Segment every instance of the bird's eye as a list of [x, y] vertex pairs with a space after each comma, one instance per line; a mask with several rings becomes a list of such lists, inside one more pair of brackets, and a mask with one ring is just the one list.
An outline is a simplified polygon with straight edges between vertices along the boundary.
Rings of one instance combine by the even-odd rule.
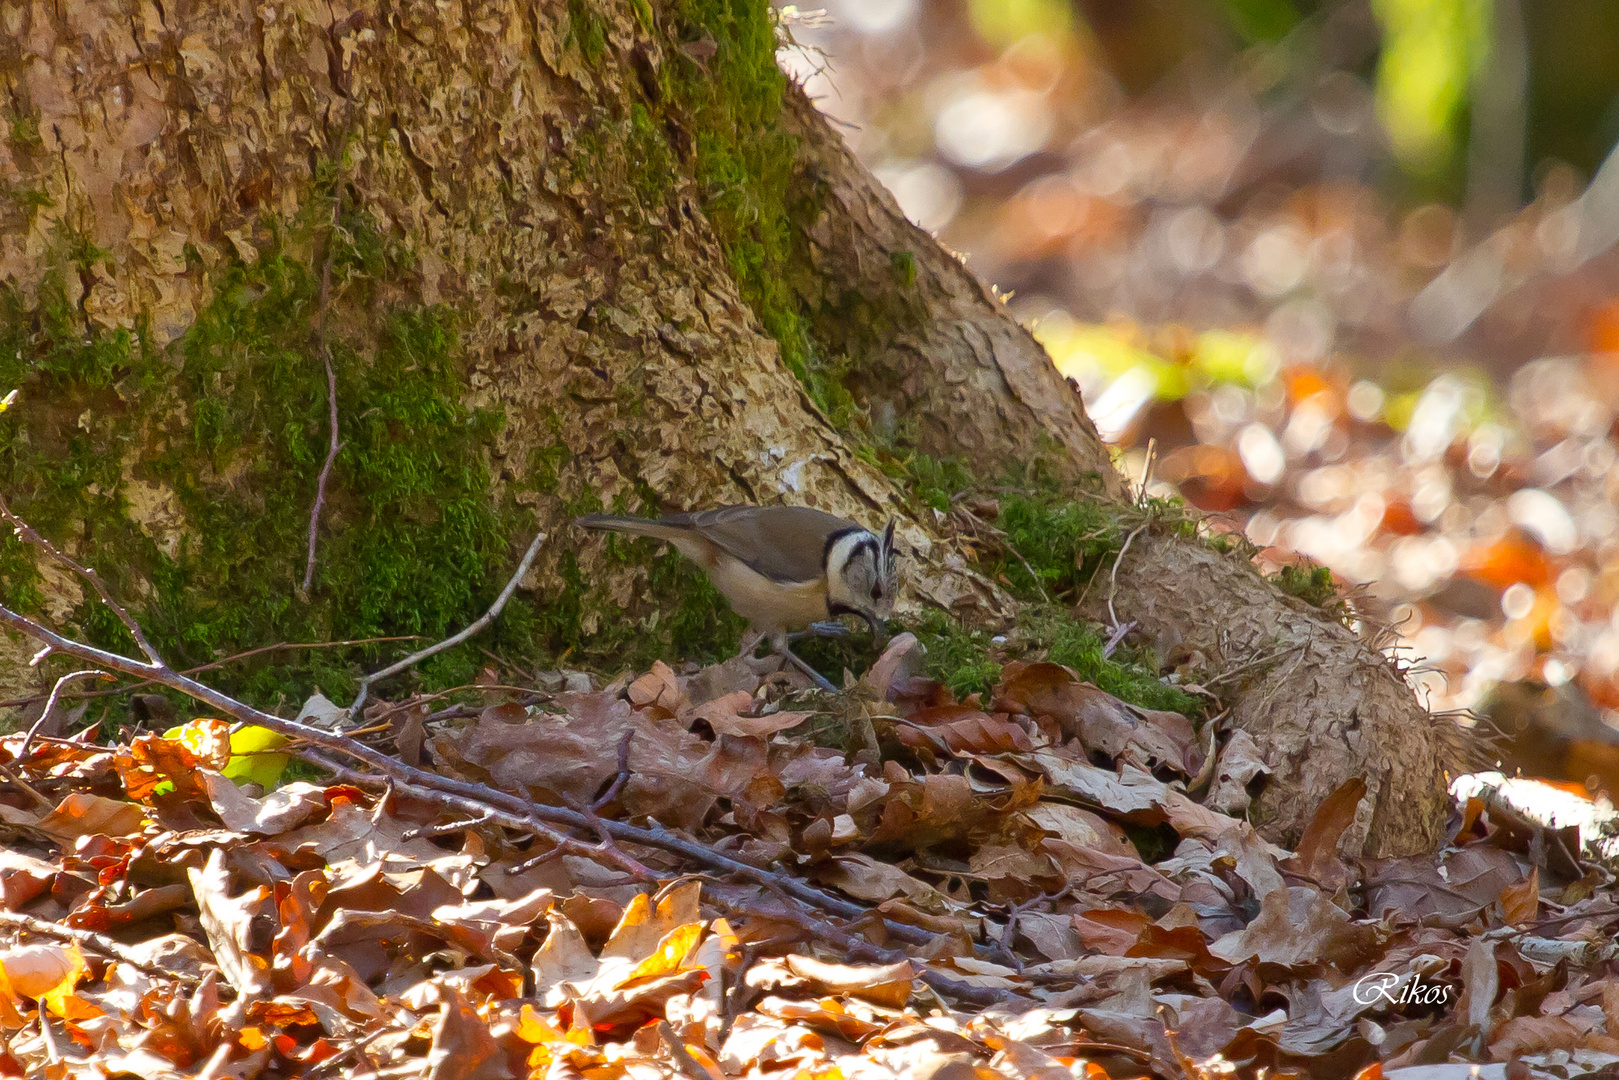
[[880, 586], [874, 586], [871, 591], [871, 596], [873, 600], [882, 600], [882, 587]]

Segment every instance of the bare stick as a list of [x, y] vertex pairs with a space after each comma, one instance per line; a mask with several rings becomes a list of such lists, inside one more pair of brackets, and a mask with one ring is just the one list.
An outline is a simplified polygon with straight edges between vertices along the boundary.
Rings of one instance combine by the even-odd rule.
[[[171, 670], [161, 663], [149, 664], [70, 639], [0, 605], [0, 623], [64, 652], [121, 673], [149, 678], [175, 689], [238, 721], [306, 741], [313, 746], [361, 761], [381, 775], [363, 774], [305, 750], [300, 755], [352, 783], [375, 786], [391, 779], [400, 789], [455, 809], [469, 818], [494, 809], [490, 822], [558, 842], [577, 845], [582, 855], [608, 862], [599, 848], [558, 833], [552, 825], [587, 831], [596, 825], [584, 814], [571, 808], [540, 805], [483, 784], [461, 781], [411, 766], [344, 735], [267, 713]], [[841, 917], [860, 918], [870, 909], [825, 892], [806, 883], [733, 858], [674, 833], [654, 821], [648, 828], [610, 819], [597, 819], [613, 840], [666, 851], [694, 863], [764, 885], [777, 886], [802, 901]], [[908, 944], [928, 945], [936, 936], [920, 928], [888, 920], [886, 924], [889, 935]]]
[[[338, 413], [336, 401], [336, 380], [328, 346], [323, 341], [321, 348], [328, 384], [330, 441], [328, 452], [317, 480], [316, 498], [311, 510], [308, 538], [308, 553], [305, 572], [301, 588], [302, 595], [307, 598], [311, 591], [315, 572], [319, 521], [325, 504], [328, 481], [336, 459], [345, 444], [339, 442]], [[323, 292], [325, 287], [325, 281], [323, 276]]]
[[1138, 625], [1135, 621], [1129, 621], [1115, 627], [1104, 646], [1102, 652], [1103, 659], [1110, 658], [1127, 633]]
[[617, 749], [617, 771], [608, 789], [589, 806], [591, 813], [597, 813], [615, 799], [629, 779], [630, 773], [628, 762], [629, 750], [634, 733], [634, 728], [627, 727]]
[[115, 677], [98, 669], [85, 669], [66, 674], [56, 681], [46, 700], [43, 712], [30, 728], [15, 756], [15, 760], [20, 761], [27, 757], [32, 743], [50, 716], [64, 685], [72, 680], [94, 676], [111, 682]]
[[491, 821], [491, 815], [486, 812], [471, 818], [430, 826], [425, 826], [406, 831], [401, 838], [406, 841], [421, 838], [433, 838], [474, 828]]
[[404, 671], [430, 657], [462, 643], [483, 630], [499, 615], [528, 571], [546, 537], [542, 531], [534, 538], [513, 575], [490, 608], [478, 619], [456, 634], [409, 656], [361, 680], [359, 693], [347, 711], [350, 718], [359, 715], [373, 683]]
[[657, 1024], [657, 1031], [669, 1052], [677, 1072], [691, 1080], [709, 1080], [710, 1074], [692, 1056], [667, 1020], [660, 1020]]
[[1111, 569], [1109, 594], [1107, 604], [1112, 627], [1117, 630], [1120, 625], [1114, 606], [1114, 600], [1117, 588], [1117, 577], [1119, 569], [1132, 542], [1147, 526], [1149, 522], [1144, 522], [1128, 535], [1117, 556]]
[[[281, 643], [259, 647], [180, 671], [184, 675], [192, 675], [226, 666], [231, 663], [273, 651], [339, 648], [368, 644], [420, 640], [419, 634], [327, 642], [301, 643]], [[120, 695], [154, 683], [150, 680], [144, 680], [112, 690], [71, 692], [62, 696], [74, 699], [83, 699]], [[44, 695], [35, 695], [0, 702], [0, 708], [24, 707], [40, 700]]]
[[[312, 751], [296, 751], [298, 756], [332, 773], [336, 777], [359, 786], [384, 786], [422, 800], [444, 806], [469, 817], [460, 823], [465, 828], [475, 816], [479, 821], [531, 834], [556, 846], [550, 854], [575, 854], [614, 866], [640, 881], [656, 881], [657, 875], [638, 861], [621, 851], [603, 831], [602, 844], [591, 845], [556, 830], [539, 819], [539, 806], [530, 806], [528, 813], [503, 811], [487, 803], [423, 784], [389, 778], [385, 781], [381, 778], [355, 771]], [[437, 774], [422, 772], [422, 776], [431, 777]], [[482, 785], [462, 785], [475, 788]], [[496, 789], [485, 789], [494, 794]]]
[[327, 323], [334, 241], [339, 228], [342, 203], [342, 158], [353, 123], [353, 107], [350, 101], [342, 142], [338, 149], [339, 175], [334, 183], [332, 212], [323, 264], [319, 297], [319, 323], [317, 329], [317, 345], [323, 361], [328, 387], [328, 403], [329, 449], [317, 480], [316, 496], [311, 511], [308, 533], [308, 549], [305, 573], [299, 592], [300, 597], [307, 601], [311, 592], [315, 570], [319, 521], [325, 504], [328, 480], [336, 458], [341, 450], [335, 374], [330, 352]]
[[33, 916], [0, 910], [0, 925], [20, 931], [54, 938], [75, 943], [154, 976], [171, 979], [194, 985], [201, 981], [198, 977], [168, 968], [142, 959], [127, 947], [100, 933], [47, 921]]
[[103, 603], [119, 618], [148, 659], [155, 665], [162, 665], [161, 657], [150, 643], [137, 623], [120, 604], [113, 599], [97, 573], [75, 561], [39, 534], [29, 525], [13, 513], [4, 498], [0, 496], [0, 515], [14, 527], [18, 535], [28, 542], [40, 547], [48, 554], [74, 571], [90, 583]]
[[[439, 803], [469, 818], [489, 813], [492, 824], [528, 833], [644, 879], [652, 872], [616, 848], [616, 841], [660, 849], [699, 865], [781, 891], [828, 913], [850, 919], [869, 917], [869, 908], [822, 891], [806, 882], [735, 859], [699, 842], [679, 836], [654, 820], [646, 828], [563, 807], [542, 805], [483, 784], [459, 780], [408, 765], [352, 738], [262, 711], [170, 669], [159, 656], [147, 663], [71, 639], [1, 605], [0, 624], [67, 654], [121, 673], [149, 679], [178, 690], [240, 722], [255, 725], [362, 762], [377, 772], [375, 776], [354, 771], [307, 749], [298, 755], [357, 785], [392, 785], [419, 798]], [[491, 611], [457, 638], [462, 640], [497, 615], [544, 538], [542, 533], [531, 545], [523, 564]], [[921, 928], [884, 918], [886, 933], [908, 944], [928, 945], [936, 936]], [[600, 830], [603, 842], [592, 846], [558, 831], [554, 826], [578, 830]], [[387, 670], [394, 671], [458, 640], [453, 639]]]

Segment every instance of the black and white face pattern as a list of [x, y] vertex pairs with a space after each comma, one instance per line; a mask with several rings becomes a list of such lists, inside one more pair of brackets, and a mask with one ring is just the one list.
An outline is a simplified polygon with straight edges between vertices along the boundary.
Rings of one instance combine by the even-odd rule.
[[881, 536], [864, 529], [855, 529], [834, 535], [829, 542], [826, 555], [828, 607], [831, 614], [856, 614], [872, 625], [874, 633], [892, 614], [897, 584], [897, 563], [894, 547], [895, 522], [891, 520]]

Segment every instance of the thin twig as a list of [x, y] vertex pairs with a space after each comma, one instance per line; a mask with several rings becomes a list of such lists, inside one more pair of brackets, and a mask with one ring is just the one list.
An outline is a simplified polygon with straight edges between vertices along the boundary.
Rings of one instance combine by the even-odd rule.
[[[440, 805], [468, 818], [488, 813], [491, 824], [523, 832], [646, 880], [653, 873], [613, 845], [624, 843], [665, 851], [689, 862], [781, 892], [831, 915], [852, 919], [871, 916], [871, 908], [838, 897], [798, 879], [738, 860], [669, 830], [654, 819], [645, 827], [595, 816], [570, 808], [537, 804], [525, 797], [414, 767], [344, 735], [267, 713], [168, 668], [160, 656], [148, 663], [71, 639], [1, 605], [0, 624], [67, 654], [121, 673], [151, 679], [177, 690], [242, 723], [259, 726], [355, 760], [376, 771], [363, 774], [313, 750], [298, 750], [299, 756], [356, 786], [385, 786]], [[884, 918], [883, 926], [890, 937], [908, 944], [928, 945], [936, 936], [919, 927]], [[558, 829], [601, 830], [605, 842], [592, 846]], [[481, 623], [486, 623], [515, 588], [519, 573]], [[536, 554], [541, 536], [531, 546], [524, 565]]]
[[1132, 620], [1116, 626], [1111, 633], [1102, 650], [1102, 655], [1104, 659], [1110, 658], [1128, 632], [1136, 627], [1137, 623]]
[[82, 565], [68, 556], [13, 513], [4, 498], [0, 496], [0, 515], [11, 524], [22, 539], [43, 549], [46, 553], [71, 569], [90, 583], [102, 601], [124, 625], [144, 654], [155, 665], [164, 665], [161, 657], [150, 643], [136, 621], [132, 618], [124, 607], [114, 600], [95, 571]]
[[677, 1072], [691, 1080], [710, 1080], [710, 1074], [692, 1056], [667, 1020], [660, 1020], [657, 1025], [657, 1031], [669, 1051]]
[[7, 926], [21, 931], [75, 943], [154, 976], [192, 984], [202, 982], [198, 977], [144, 960], [127, 947], [98, 932], [67, 926], [24, 914], [0, 910], [0, 926]]
[[[391, 776], [386, 779], [350, 769], [314, 751], [300, 750], [297, 756], [330, 772], [339, 779], [360, 786], [386, 786], [425, 801], [445, 806], [468, 817], [479, 817], [491, 824], [530, 834], [553, 844], [564, 853], [577, 854], [595, 861], [611, 864], [640, 881], [655, 881], [658, 875], [614, 846], [592, 845], [556, 830], [539, 818], [540, 806], [530, 804], [528, 813], [503, 811], [477, 798], [459, 795], [436, 786], [397, 779]], [[517, 801], [495, 789], [483, 788], [489, 795], [504, 796], [500, 802]], [[407, 767], [403, 770], [429, 778], [437, 775]], [[456, 782], [456, 786], [477, 789], [485, 786]]]
[[340, 188], [333, 202], [331, 230], [328, 235], [326, 256], [323, 264], [319, 300], [318, 349], [321, 355], [327, 380], [328, 402], [329, 448], [317, 480], [316, 496], [310, 514], [306, 568], [300, 591], [301, 597], [307, 600], [312, 588], [315, 570], [319, 522], [325, 504], [329, 476], [343, 444], [339, 440], [339, 421], [336, 380], [327, 333], [327, 321], [332, 259], [335, 248], [334, 240], [339, 224], [342, 200]]
[[21, 761], [27, 757], [31, 746], [36, 737], [49, 718], [64, 685], [72, 680], [94, 676], [109, 681], [114, 680], [114, 676], [98, 669], [85, 669], [65, 674], [56, 681], [45, 702], [44, 709], [40, 716], [31, 726], [25, 736], [15, 756], [15, 760]]
[[1107, 604], [1112, 627], [1116, 630], [1120, 626], [1114, 606], [1117, 587], [1117, 577], [1119, 569], [1132, 542], [1150, 524], [1149, 520], [1137, 526], [1127, 537], [1114, 561], [1110, 575], [1110, 586]]
[[[614, 853], [557, 832], [553, 826], [584, 830], [596, 825], [584, 814], [569, 808], [541, 805], [483, 784], [461, 781], [411, 766], [343, 735], [267, 713], [171, 670], [161, 663], [149, 664], [70, 639], [0, 605], [0, 623], [68, 654], [123, 673], [152, 679], [177, 690], [242, 723], [259, 726], [357, 760], [376, 770], [376, 775], [360, 773], [308, 749], [298, 755], [358, 787], [393, 782], [401, 790], [451, 808], [468, 817], [492, 810], [491, 823], [534, 835], [555, 844], [571, 845], [582, 855], [643, 876], [647, 868], [615, 862]], [[730, 857], [696, 841], [681, 837], [654, 821], [647, 828], [609, 819], [596, 819], [612, 840], [662, 850], [722, 873], [734, 874], [761, 885], [777, 886], [802, 901], [840, 917], [860, 918], [870, 910], [802, 882]], [[935, 936], [920, 928], [885, 920], [889, 935], [908, 944], [927, 945]]]
[[617, 772], [607, 790], [589, 805], [591, 813], [598, 813], [616, 797], [630, 778], [628, 759], [629, 750], [634, 734], [634, 728], [627, 728], [620, 741], [617, 751]]
[[456, 634], [409, 656], [361, 680], [359, 692], [347, 711], [351, 720], [360, 713], [373, 683], [404, 671], [430, 657], [462, 643], [488, 626], [501, 612], [528, 571], [546, 537], [545, 532], [537, 534], [525, 553], [516, 570], [491, 607], [478, 619]]
[[0, 765], [0, 776], [12, 783], [29, 795], [41, 808], [49, 811], [56, 809], [57, 803], [44, 795], [11, 769], [8, 765]]
[[[328, 642], [298, 643], [280, 643], [255, 648], [197, 666], [181, 670], [179, 674], [192, 675], [217, 669], [254, 656], [273, 651], [338, 648], [369, 644], [419, 640], [422, 635], [404, 635]], [[80, 700], [120, 695], [155, 683], [151, 680], [142, 680], [111, 690], [69, 692], [62, 697]], [[0, 708], [25, 707], [42, 699], [45, 695], [36, 694], [26, 697], [0, 702]]]
[[340, 441], [336, 378], [331, 356], [327, 323], [329, 308], [332, 263], [335, 252], [335, 241], [340, 225], [343, 196], [342, 160], [353, 125], [353, 100], [348, 105], [343, 136], [337, 150], [338, 175], [334, 178], [331, 220], [323, 263], [319, 296], [319, 321], [316, 332], [317, 347], [322, 359], [328, 384], [328, 406], [329, 448], [317, 481], [316, 497], [312, 506], [308, 531], [308, 547], [305, 574], [298, 593], [307, 602], [312, 589], [315, 570], [319, 522], [326, 501], [327, 485], [335, 461], [343, 446]]
[[[757, 910], [734, 904], [719, 896], [709, 896], [710, 901], [735, 911], [769, 919], [780, 919], [793, 923], [816, 938], [844, 951], [853, 958], [887, 964], [909, 961], [921, 967], [918, 976], [928, 985], [965, 1003], [981, 1006], [1002, 1005], [1025, 1002], [1023, 996], [1008, 990], [978, 986], [952, 979], [941, 973], [921, 965], [902, 951], [878, 946], [866, 939], [809, 914], [795, 904], [784, 902], [778, 910]], [[885, 920], [887, 927], [904, 926], [914, 930], [918, 928]], [[936, 941], [937, 935], [923, 931], [928, 941]]]
[[1155, 460], [1156, 438], [1149, 438], [1148, 444], [1145, 453], [1138, 499], [1138, 505], [1145, 505], [1147, 498], [1147, 489], [1151, 481]]
[[475, 828], [490, 821], [492, 816], [487, 813], [481, 813], [473, 817], [430, 826], [424, 826], [406, 831], [402, 836], [404, 842], [420, 838], [434, 838]]

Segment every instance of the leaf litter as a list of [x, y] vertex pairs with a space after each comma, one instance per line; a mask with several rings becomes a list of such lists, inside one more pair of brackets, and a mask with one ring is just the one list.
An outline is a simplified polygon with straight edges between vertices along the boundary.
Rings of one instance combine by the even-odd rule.
[[0, 813], [11, 837], [0, 859], [0, 1074], [57, 1077], [427, 1077], [443, 1080], [562, 1077], [1212, 1077], [1237, 1075], [1379, 1077], [1619, 1075], [1618, 902], [1597, 838], [1534, 815], [1484, 782], [1459, 785], [1451, 843], [1433, 858], [1346, 860], [1337, 849], [1366, 792], [1352, 780], [1323, 804], [1294, 852], [1267, 843], [1242, 817], [1241, 793], [1265, 774], [1240, 732], [1212, 740], [1183, 716], [1129, 706], [1056, 664], [1008, 664], [986, 707], [909, 673], [903, 636], [863, 679], [834, 698], [813, 697], [746, 660], [680, 675], [665, 665], [603, 689], [488, 693], [481, 712], [423, 723], [414, 702], [372, 701], [357, 736], [390, 754], [402, 743], [439, 774], [577, 812], [586, 832], [623, 836], [610, 860], [585, 843], [556, 844], [363, 772], [263, 789], [299, 745], [208, 717], [114, 745], [17, 734], [0, 739]]

